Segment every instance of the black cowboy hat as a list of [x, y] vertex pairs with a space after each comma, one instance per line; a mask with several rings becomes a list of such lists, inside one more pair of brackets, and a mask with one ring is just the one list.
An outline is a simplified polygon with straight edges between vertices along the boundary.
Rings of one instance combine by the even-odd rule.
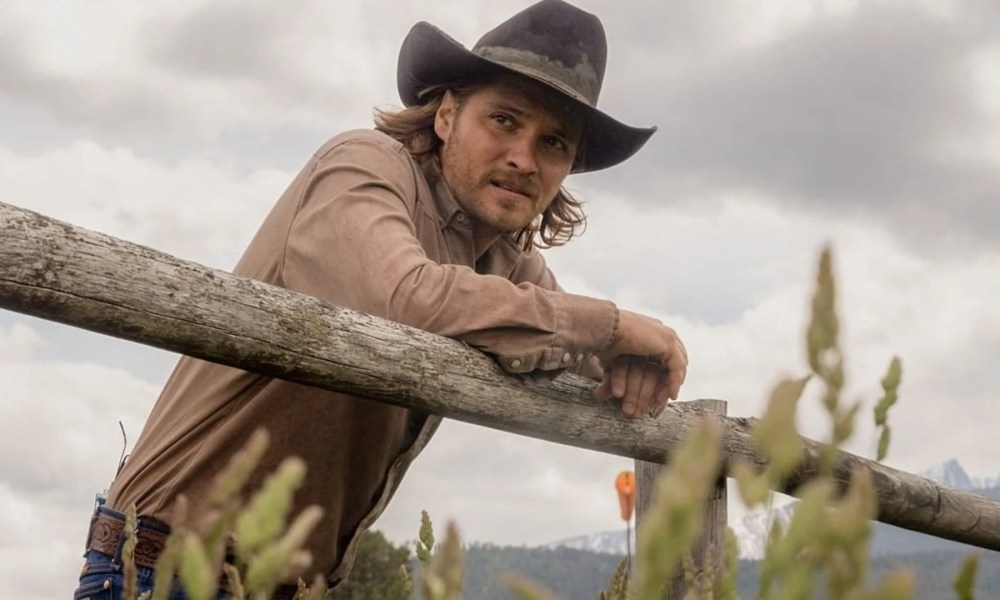
[[540, 81], [583, 106], [588, 114], [585, 130], [572, 172], [593, 171], [609, 167], [626, 160], [642, 147], [657, 128], [636, 128], [621, 123], [596, 108], [606, 63], [606, 40], [604, 30], [598, 18], [561, 0], [542, 0], [515, 15], [481, 37], [470, 51], [435, 26], [425, 22], [416, 23], [403, 41], [398, 61], [397, 84], [404, 106], [421, 105], [421, 91], [429, 87], [494, 72], [512, 72]]

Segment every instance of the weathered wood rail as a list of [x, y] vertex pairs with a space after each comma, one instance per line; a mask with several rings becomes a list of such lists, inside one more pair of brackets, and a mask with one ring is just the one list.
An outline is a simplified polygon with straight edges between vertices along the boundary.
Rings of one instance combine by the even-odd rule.
[[[702, 418], [716, 419], [723, 428], [723, 455], [763, 465], [765, 461], [750, 442], [752, 419], [720, 416], [698, 407], [671, 404], [658, 420], [624, 418], [615, 407], [591, 400], [593, 382], [569, 375], [540, 385], [506, 375], [490, 358], [455, 341], [325, 303], [317, 299], [175, 258], [162, 252], [74, 226], [0, 202], [0, 307], [316, 387], [364, 395], [381, 401], [519, 434], [660, 464]], [[834, 474], [845, 483], [855, 468], [871, 471], [878, 497], [878, 521], [991, 550], [1000, 550], [1000, 502], [941, 485], [849, 453], [840, 453]], [[819, 445], [805, 438], [803, 464], [780, 492], [794, 494], [797, 487], [817, 474]]]

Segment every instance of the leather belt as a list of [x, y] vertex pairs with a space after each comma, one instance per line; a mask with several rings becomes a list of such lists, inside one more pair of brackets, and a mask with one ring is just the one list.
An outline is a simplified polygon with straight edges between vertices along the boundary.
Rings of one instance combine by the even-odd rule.
[[[112, 557], [119, 557], [119, 547], [125, 526], [124, 519], [103, 509], [99, 509], [93, 521], [88, 538], [88, 548]], [[169, 533], [169, 527], [162, 525], [163, 530], [144, 524], [140, 518], [136, 528], [136, 544], [134, 554], [135, 566], [154, 569], [158, 560], [164, 549]], [[292, 600], [297, 592], [297, 585], [281, 585], [272, 593], [271, 600]], [[220, 588], [228, 588], [224, 579], [220, 579]]]
[[[99, 511], [93, 523], [89, 538], [89, 548], [110, 556], [116, 556], [125, 526], [125, 520], [103, 511]], [[164, 550], [166, 541], [169, 534], [139, 523], [136, 530], [136, 545], [134, 555], [135, 564], [140, 567], [155, 568], [156, 562]]]

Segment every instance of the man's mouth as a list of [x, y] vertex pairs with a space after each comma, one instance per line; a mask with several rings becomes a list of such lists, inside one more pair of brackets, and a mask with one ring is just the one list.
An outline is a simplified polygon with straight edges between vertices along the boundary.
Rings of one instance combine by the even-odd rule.
[[515, 193], [530, 199], [531, 195], [526, 189], [511, 183], [500, 180], [491, 180], [491, 184], [502, 189]]

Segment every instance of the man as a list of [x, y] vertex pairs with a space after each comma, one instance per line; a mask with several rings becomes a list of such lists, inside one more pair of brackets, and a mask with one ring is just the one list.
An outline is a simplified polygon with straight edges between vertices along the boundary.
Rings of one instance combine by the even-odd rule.
[[[310, 160], [269, 214], [237, 267], [237, 273], [460, 340], [487, 353], [513, 374], [553, 376], [568, 368], [604, 379], [594, 392], [598, 399], [620, 398], [624, 415], [648, 418], [677, 396], [686, 373], [687, 353], [673, 330], [650, 318], [622, 310], [609, 301], [563, 293], [536, 248], [567, 242], [584, 219], [579, 204], [560, 188], [567, 174], [609, 167], [630, 157], [654, 131], [627, 127], [596, 109], [607, 52], [599, 19], [558, 0], [542, 0], [490, 31], [469, 51], [430, 24], [418, 23], [402, 43], [397, 80], [405, 110], [376, 114], [376, 130], [352, 131], [331, 139]], [[314, 558], [313, 569], [336, 583], [349, 573], [360, 534], [381, 514], [409, 464], [427, 443], [441, 419], [361, 398], [325, 391], [184, 357], [167, 383], [130, 458], [114, 481], [90, 539], [84, 584], [117, 586], [107, 567], [116, 559], [118, 538], [106, 539], [125, 508], [134, 503], [145, 531], [167, 531], [179, 493], [197, 512], [220, 469], [259, 425], [268, 428], [272, 442], [258, 473], [270, 472], [287, 455], [301, 456], [308, 466], [307, 480], [296, 496], [296, 509], [318, 503], [325, 515], [307, 545]]]

